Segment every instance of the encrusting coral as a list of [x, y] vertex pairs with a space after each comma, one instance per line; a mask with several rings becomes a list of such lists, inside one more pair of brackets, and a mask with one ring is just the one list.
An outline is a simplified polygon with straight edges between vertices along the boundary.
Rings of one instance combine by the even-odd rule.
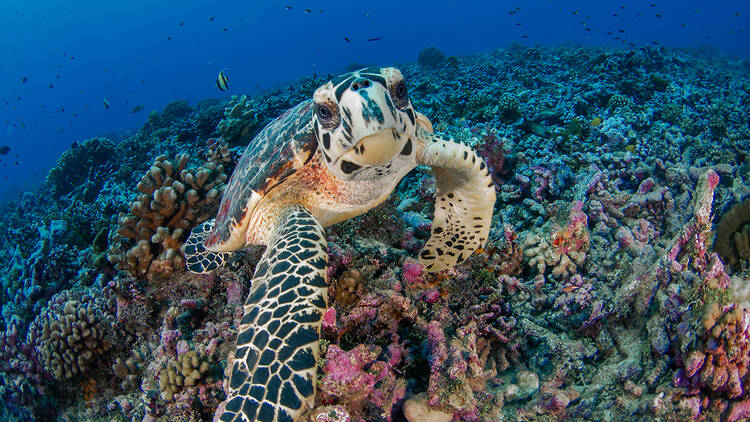
[[[226, 187], [227, 176], [223, 164], [216, 164], [210, 161], [197, 168], [186, 168], [189, 158], [188, 154], [178, 154], [173, 161], [164, 156], [159, 156], [137, 186], [140, 195], [130, 203], [129, 214], [121, 214], [118, 220], [119, 226], [108, 251], [108, 259], [117, 269], [129, 272], [134, 276], [143, 276], [149, 273], [169, 274], [175, 270], [184, 268], [184, 256], [180, 249], [189, 234], [191, 228], [201, 222], [213, 217], [216, 213], [220, 199]], [[218, 152], [213, 155], [217, 160], [221, 156]]]

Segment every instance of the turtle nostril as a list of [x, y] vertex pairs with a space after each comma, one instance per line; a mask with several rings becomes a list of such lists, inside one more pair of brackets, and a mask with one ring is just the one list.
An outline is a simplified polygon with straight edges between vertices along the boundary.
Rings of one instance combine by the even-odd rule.
[[361, 88], [368, 88], [370, 85], [370, 81], [364, 78], [360, 78], [358, 79], [352, 83], [350, 87], [352, 91], [356, 91], [360, 89]]

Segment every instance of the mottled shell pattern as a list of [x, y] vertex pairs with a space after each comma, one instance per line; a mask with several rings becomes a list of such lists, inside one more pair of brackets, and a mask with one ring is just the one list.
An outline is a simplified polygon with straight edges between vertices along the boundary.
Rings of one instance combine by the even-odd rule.
[[218, 252], [235, 250], [245, 245], [245, 235], [251, 212], [260, 199], [269, 191], [305, 165], [314, 155], [317, 149], [317, 141], [312, 131], [312, 101], [308, 99], [287, 111], [264, 128], [248, 145], [230, 179], [227, 189], [223, 195], [213, 231], [204, 244], [207, 248]]

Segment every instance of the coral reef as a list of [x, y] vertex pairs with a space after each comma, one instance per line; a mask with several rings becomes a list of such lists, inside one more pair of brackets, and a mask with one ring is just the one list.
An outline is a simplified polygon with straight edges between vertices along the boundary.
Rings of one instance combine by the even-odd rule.
[[255, 105], [255, 100], [243, 95], [241, 96], [232, 96], [228, 106], [225, 108], [224, 117], [218, 124], [218, 130], [222, 137], [232, 144], [245, 144], [262, 128], [261, 123], [261, 118]]
[[31, 323], [27, 336], [27, 343], [33, 346], [43, 367], [55, 380], [62, 381], [84, 373], [91, 367], [94, 362], [112, 346], [116, 329], [113, 311], [113, 303], [96, 295], [86, 294], [77, 294], [70, 291], [66, 291], [52, 298], [48, 306]]
[[121, 214], [118, 220], [119, 227], [110, 245], [108, 256], [109, 260], [117, 269], [127, 271], [136, 276], [143, 276], [148, 273], [167, 274], [184, 267], [184, 256], [180, 249], [189, 234], [191, 228], [215, 215], [227, 180], [223, 164], [217, 165], [210, 161], [197, 168], [186, 168], [189, 159], [189, 155], [181, 154], [170, 160], [165, 156], [158, 156], [149, 171], [143, 176], [137, 186], [140, 195], [130, 203], [128, 214]]
[[[750, 418], [748, 375], [750, 348], [750, 286], [747, 261], [750, 130], [747, 126], [750, 85], [743, 63], [701, 49], [576, 47], [526, 47], [516, 44], [489, 53], [450, 57], [433, 48], [422, 50], [415, 64], [401, 65], [414, 107], [432, 120], [436, 132], [473, 146], [487, 162], [498, 196], [488, 243], [460, 266], [431, 275], [413, 258], [429, 236], [436, 184], [427, 172], [410, 172], [383, 206], [327, 229], [330, 307], [324, 315], [316, 403], [307, 416], [315, 421], [654, 420], [738, 421]], [[6, 420], [208, 420], [224, 397], [223, 385], [250, 279], [264, 248], [240, 250], [219, 270], [205, 276], [186, 273], [180, 248], [192, 226], [213, 217], [239, 150], [271, 119], [306, 98], [327, 78], [307, 77], [262, 93], [190, 104], [180, 99], [153, 113], [137, 133], [79, 141], [59, 159], [43, 187], [23, 194], [2, 212], [0, 355], [0, 414]]]
[[439, 49], [435, 47], [426, 47], [419, 52], [417, 60], [418, 64], [422, 67], [427, 68], [437, 68], [442, 65], [445, 59], [445, 54]]

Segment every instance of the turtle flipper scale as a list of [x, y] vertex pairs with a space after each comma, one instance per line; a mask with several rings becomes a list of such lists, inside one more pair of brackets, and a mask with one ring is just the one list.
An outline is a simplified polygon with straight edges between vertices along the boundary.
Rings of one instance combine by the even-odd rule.
[[319, 355], [320, 323], [327, 306], [327, 246], [323, 228], [308, 211], [300, 206], [293, 206], [279, 213], [265, 253], [257, 265], [239, 328], [235, 355], [228, 368], [227, 398], [215, 412], [215, 421], [295, 421], [309, 408], [314, 406], [316, 365]]
[[184, 251], [186, 259], [186, 266], [189, 271], [200, 274], [210, 272], [223, 265], [232, 253], [228, 252], [215, 252], [207, 250], [203, 245], [204, 240], [208, 237], [212, 230], [216, 219], [211, 219], [193, 228], [189, 237], [184, 244]]
[[435, 208], [431, 231], [431, 236], [419, 253], [419, 258], [427, 271], [434, 272], [460, 264], [476, 250], [484, 245], [488, 237], [496, 195], [494, 186], [485, 163], [470, 146], [451, 140], [444, 140], [436, 137], [426, 130], [421, 129], [417, 132], [421, 142], [417, 152], [417, 164], [430, 166], [436, 179]]

